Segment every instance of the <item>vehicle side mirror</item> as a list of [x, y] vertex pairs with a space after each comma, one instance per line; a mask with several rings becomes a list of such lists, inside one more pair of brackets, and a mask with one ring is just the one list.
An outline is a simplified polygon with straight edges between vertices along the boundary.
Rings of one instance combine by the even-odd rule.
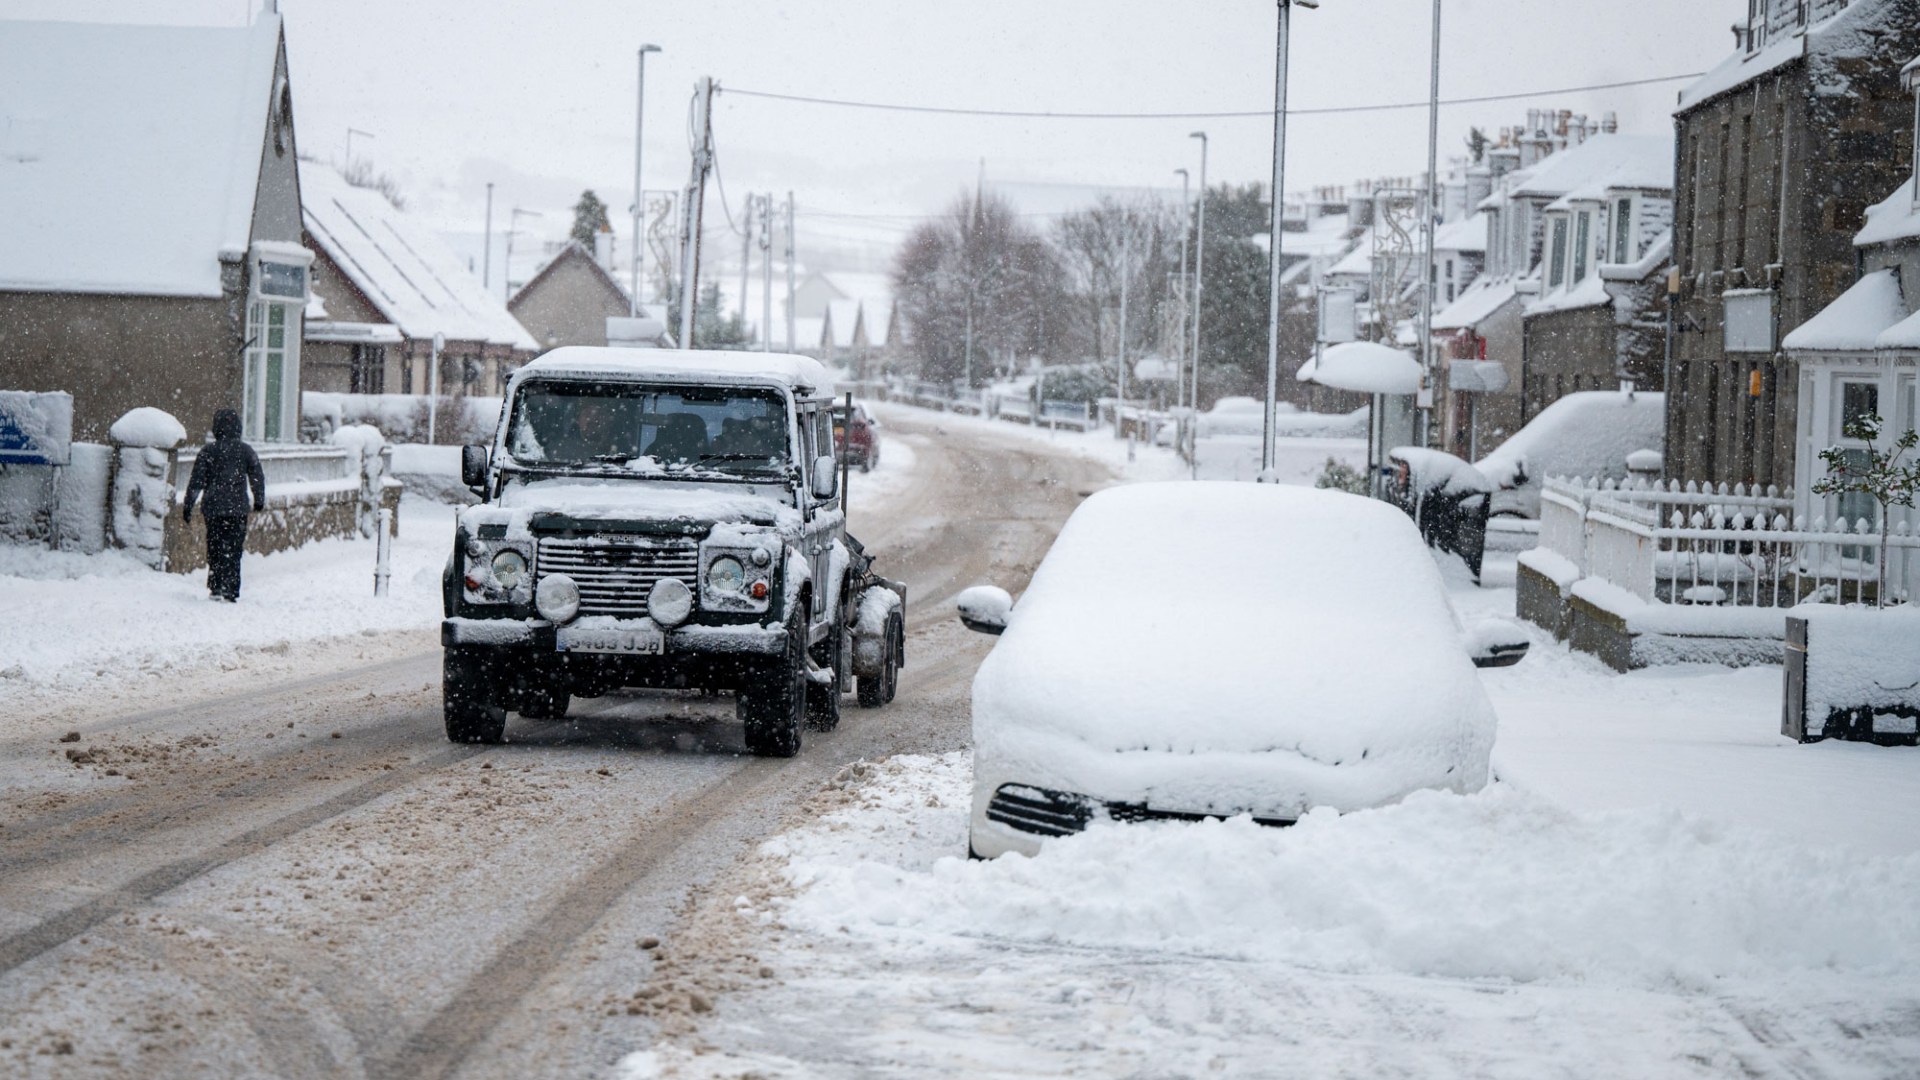
[[833, 498], [837, 492], [837, 465], [834, 455], [821, 455], [813, 460], [811, 491], [814, 498], [824, 500]]
[[461, 448], [461, 475], [463, 484], [472, 489], [484, 488], [487, 478], [489, 452], [487, 447], [479, 445], [466, 445]]
[[1010, 594], [1003, 589], [993, 586], [975, 586], [960, 592], [956, 602], [961, 620], [966, 627], [977, 632], [998, 636], [1006, 629], [1014, 602]]
[[1520, 662], [1530, 649], [1530, 639], [1524, 630], [1513, 623], [1503, 619], [1488, 619], [1476, 624], [1468, 635], [1469, 654], [1476, 667], [1485, 668], [1512, 666]]

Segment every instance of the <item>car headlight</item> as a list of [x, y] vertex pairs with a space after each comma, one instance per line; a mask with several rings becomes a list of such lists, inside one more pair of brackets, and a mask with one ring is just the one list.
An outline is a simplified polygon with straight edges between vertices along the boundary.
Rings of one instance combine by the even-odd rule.
[[503, 550], [495, 555], [491, 564], [494, 579], [501, 588], [511, 592], [517, 589], [526, 581], [527, 567], [525, 558], [518, 552], [511, 550]]
[[733, 558], [723, 556], [713, 561], [708, 568], [706, 581], [709, 588], [718, 592], [738, 593], [743, 589], [745, 582], [745, 572], [740, 562]]
[[567, 574], [556, 573], [543, 576], [536, 589], [535, 605], [538, 612], [542, 617], [555, 624], [566, 624], [578, 615], [580, 608], [580, 593], [577, 583]]

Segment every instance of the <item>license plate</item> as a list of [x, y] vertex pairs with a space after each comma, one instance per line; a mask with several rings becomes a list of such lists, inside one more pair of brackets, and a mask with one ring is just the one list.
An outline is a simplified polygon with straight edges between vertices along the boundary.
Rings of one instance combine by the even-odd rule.
[[658, 627], [647, 625], [610, 628], [585, 628], [563, 627], [556, 632], [556, 643], [559, 651], [635, 655], [660, 655], [664, 653], [664, 634]]

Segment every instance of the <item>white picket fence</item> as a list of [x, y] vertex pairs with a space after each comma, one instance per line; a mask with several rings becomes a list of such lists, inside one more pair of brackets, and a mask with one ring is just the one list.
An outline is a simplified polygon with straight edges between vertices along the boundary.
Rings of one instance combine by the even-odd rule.
[[[1595, 577], [1620, 587], [1651, 603], [1785, 608], [1804, 601], [1873, 602], [1878, 598], [1882, 539], [1876, 523], [1795, 516], [1792, 494], [1770, 486], [1766, 489], [1657, 482], [1552, 478], [1543, 487], [1539, 545], [1570, 561], [1582, 577]], [[1885, 542], [1887, 600], [1910, 601], [1920, 590], [1920, 536], [1907, 516], [1897, 517]]]

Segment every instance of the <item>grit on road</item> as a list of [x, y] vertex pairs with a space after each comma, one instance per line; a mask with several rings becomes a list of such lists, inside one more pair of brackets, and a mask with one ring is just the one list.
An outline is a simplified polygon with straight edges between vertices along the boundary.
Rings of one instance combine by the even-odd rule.
[[[990, 642], [958, 629], [949, 612], [957, 590], [987, 580], [1018, 590], [1077, 501], [1112, 479], [1107, 467], [1030, 438], [901, 414], [886, 433], [912, 450], [911, 482], [852, 488], [852, 531], [910, 591], [908, 662], [895, 703], [877, 711], [847, 705], [838, 731], [810, 734], [795, 760], [746, 757], [730, 698], [650, 693], [577, 700], [565, 722], [510, 721], [506, 746], [451, 746], [441, 736], [438, 640], [421, 632], [362, 636], [317, 647], [296, 678], [213, 671], [30, 719], [0, 741], [0, 1072], [21, 1076], [489, 1077], [596, 1074], [707, 1008], [731, 978], [778, 979], [752, 957], [682, 933], [704, 895], [849, 765], [898, 753], [935, 753], [966, 745], [968, 683]], [[696, 950], [703, 975], [675, 994], [659, 994], [659, 980], [681, 976]], [[85, 741], [62, 747], [56, 735], [70, 725]]]

